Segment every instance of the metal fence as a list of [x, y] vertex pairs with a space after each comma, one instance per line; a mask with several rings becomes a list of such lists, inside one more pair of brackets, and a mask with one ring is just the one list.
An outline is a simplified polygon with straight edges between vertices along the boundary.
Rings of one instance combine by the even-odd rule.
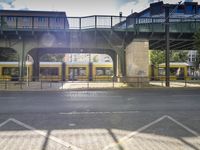
[[[36, 79], [36, 81], [32, 81], [26, 78], [20, 79], [16, 79], [12, 81], [10, 79], [6, 78], [1, 78], [0, 81], [0, 90], [23, 90], [27, 91], [42, 90], [60, 90], [81, 89], [93, 89], [99, 88], [103, 89], [110, 88], [125, 88], [134, 87], [138, 88], [147, 87], [165, 87], [165, 80], [151, 80], [150, 82], [148, 77], [111, 77], [106, 79], [100, 80], [98, 78], [94, 79], [91, 81], [88, 79], [78, 80], [62, 81], [60, 78], [56, 79], [46, 79]], [[171, 80], [170, 83], [170, 87], [200, 87], [200, 79], [189, 79], [191, 80], [185, 79], [181, 79], [183, 80]]]

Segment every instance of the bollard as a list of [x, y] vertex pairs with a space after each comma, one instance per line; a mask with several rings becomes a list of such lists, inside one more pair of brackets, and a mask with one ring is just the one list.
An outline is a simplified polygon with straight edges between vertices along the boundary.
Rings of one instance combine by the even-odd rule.
[[7, 89], [7, 80], [5, 80], [5, 89]]
[[43, 88], [42, 85], [42, 80], [40, 80], [40, 84], [41, 82], [40, 86], [41, 90]]
[[87, 83], [87, 87], [89, 90], [89, 79]]
[[187, 87], [187, 79], [185, 77], [185, 87]]
[[20, 80], [19, 83], [20, 81], [20, 89], [22, 89], [22, 82], [24, 81]]
[[113, 89], [114, 87], [114, 83], [115, 77], [113, 75]]
[[29, 84], [29, 78], [27, 78], [27, 87], [31, 86]]
[[61, 81], [61, 86], [63, 90], [63, 81]]
[[51, 89], [52, 87], [52, 80], [50, 80], [50, 84], [49, 85]]

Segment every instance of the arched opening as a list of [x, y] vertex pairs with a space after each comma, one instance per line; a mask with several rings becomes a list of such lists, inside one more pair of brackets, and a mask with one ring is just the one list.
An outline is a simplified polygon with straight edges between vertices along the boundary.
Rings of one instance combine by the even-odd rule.
[[[110, 76], [110, 78], [115, 75], [116, 75], [116, 55], [115, 51], [111, 50], [102, 50], [80, 49], [60, 49], [50, 48], [46, 49], [42, 48], [44, 49], [34, 49], [30, 51], [29, 50], [29, 55], [31, 55], [33, 59], [34, 63], [33, 64], [33, 80], [46, 76], [46, 80], [48, 78], [56, 78], [59, 80], [91, 80], [89, 81], [96, 79], [95, 75], [99, 72], [99, 74], [106, 76], [106, 74]], [[101, 63], [103, 67], [101, 69]], [[102, 71], [99, 70], [102, 69]], [[57, 67], [58, 69], [55, 68]], [[97, 78], [100, 79], [102, 78]]]

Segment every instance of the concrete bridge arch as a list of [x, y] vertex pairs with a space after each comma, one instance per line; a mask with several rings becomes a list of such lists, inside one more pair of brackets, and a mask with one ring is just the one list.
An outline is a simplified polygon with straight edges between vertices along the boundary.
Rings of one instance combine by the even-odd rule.
[[117, 54], [115, 50], [95, 49], [87, 49], [83, 48], [79, 49], [79, 48], [76, 49], [52, 47], [51, 48], [47, 47], [49, 48], [35, 48], [31, 50], [26, 54], [28, 54], [32, 57], [34, 62], [33, 65], [33, 77], [38, 78], [39, 78], [39, 65], [40, 57], [41, 57], [46, 54], [51, 54], [68, 53], [80, 53], [101, 54], [106, 54], [111, 57], [111, 58], [113, 62], [113, 68], [114, 76], [120, 75], [119, 74], [120, 69], [117, 69], [122, 66], [119, 66], [119, 61], [116, 59], [118, 59]]

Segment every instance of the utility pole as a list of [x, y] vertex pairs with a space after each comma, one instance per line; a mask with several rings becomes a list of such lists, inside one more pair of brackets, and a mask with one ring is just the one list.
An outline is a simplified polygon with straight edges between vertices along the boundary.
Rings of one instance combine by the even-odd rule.
[[165, 73], [166, 81], [166, 87], [170, 87], [170, 38], [169, 34], [170, 35], [169, 31], [170, 19], [170, 15], [172, 15], [178, 7], [180, 4], [181, 6], [182, 1], [181, 0], [171, 12], [169, 12], [170, 4], [165, 4], [165, 41], [166, 45], [165, 56], [165, 65], [166, 63], [165, 69], [166, 75]]
[[165, 69], [166, 75], [165, 73], [166, 77], [165, 75], [166, 79], [166, 87], [170, 87], [170, 54], [169, 56], [170, 48], [169, 33], [169, 17], [170, 19], [169, 12], [169, 4], [166, 4], [165, 7], [165, 41], [166, 45], [165, 56], [165, 62], [166, 66]]

